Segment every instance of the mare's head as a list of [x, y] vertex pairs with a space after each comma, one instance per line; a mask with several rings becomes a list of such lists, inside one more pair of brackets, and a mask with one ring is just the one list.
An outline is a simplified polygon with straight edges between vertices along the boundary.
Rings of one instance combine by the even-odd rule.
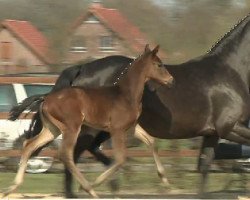
[[146, 74], [147, 80], [152, 79], [150, 80], [154, 80], [160, 84], [169, 85], [167, 86], [172, 85], [173, 81], [174, 80], [172, 76], [167, 70], [164, 66], [163, 62], [161, 60], [157, 55], [157, 54], [159, 50], [159, 45], [156, 46], [152, 51], [149, 49], [149, 45], [147, 44], [145, 47], [144, 53], [143, 53], [141, 57], [144, 61], [144, 67], [147, 67]]

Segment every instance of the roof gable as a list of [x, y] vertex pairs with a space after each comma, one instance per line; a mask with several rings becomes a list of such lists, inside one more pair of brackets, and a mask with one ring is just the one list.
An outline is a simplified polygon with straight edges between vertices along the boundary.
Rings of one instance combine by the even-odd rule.
[[121, 38], [127, 42], [134, 52], [139, 53], [140, 53], [147, 43], [149, 43], [153, 46], [153, 43], [149, 41], [147, 37], [135, 26], [127, 20], [127, 18], [122, 15], [117, 9], [112, 9], [106, 8], [99, 4], [92, 4], [89, 9], [87, 14], [80, 16], [75, 23], [73, 28], [75, 28], [82, 24], [83, 21], [88, 19], [89, 15], [93, 15], [96, 17], [105, 25], [114, 32]]
[[1, 27], [7, 29], [11, 32], [19, 39], [30, 49], [32, 50], [32, 52], [36, 54], [41, 60], [47, 64], [51, 63], [52, 59], [48, 57], [48, 51], [49, 47], [48, 42], [45, 36], [33, 26], [30, 22], [26, 21], [10, 20], [5, 20], [1, 23]]

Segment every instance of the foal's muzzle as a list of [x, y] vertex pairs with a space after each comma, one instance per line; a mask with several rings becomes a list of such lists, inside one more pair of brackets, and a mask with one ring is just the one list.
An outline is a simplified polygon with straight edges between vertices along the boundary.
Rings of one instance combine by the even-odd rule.
[[172, 77], [166, 81], [166, 85], [169, 89], [170, 88], [175, 84], [175, 79]]

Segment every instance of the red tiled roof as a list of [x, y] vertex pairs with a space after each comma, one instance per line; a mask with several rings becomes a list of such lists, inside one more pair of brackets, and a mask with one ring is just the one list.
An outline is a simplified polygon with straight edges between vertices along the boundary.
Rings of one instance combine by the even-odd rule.
[[93, 3], [89, 9], [87, 15], [83, 15], [79, 17], [77, 21], [74, 25], [75, 28], [82, 23], [83, 20], [91, 14], [95, 16], [109, 28], [114, 32], [121, 38], [126, 41], [131, 48], [137, 53], [141, 52], [144, 48], [147, 43], [152, 44], [147, 38], [138, 28], [128, 21], [126, 17], [125, 17], [116, 9], [111, 9], [103, 7], [102, 5]]
[[6, 19], [8, 20], [4, 20], [1, 24], [2, 27], [7, 29], [10, 31], [26, 45], [43, 61], [47, 64], [51, 63], [52, 59], [47, 56], [49, 46], [46, 37], [29, 22], [27, 21], [10, 20]]

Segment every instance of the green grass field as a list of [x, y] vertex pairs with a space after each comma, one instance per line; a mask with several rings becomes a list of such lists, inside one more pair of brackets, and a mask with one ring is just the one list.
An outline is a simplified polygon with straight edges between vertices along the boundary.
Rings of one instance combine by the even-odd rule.
[[[120, 192], [130, 192], [134, 191], [140, 193], [165, 193], [166, 191], [157, 175], [155, 171], [139, 172], [122, 170], [119, 174], [118, 178], [120, 182]], [[46, 174], [26, 174], [24, 184], [19, 188], [17, 192], [26, 193], [63, 193], [63, 173], [48, 173]], [[230, 191], [244, 191], [244, 187], [246, 187], [246, 181], [250, 179], [250, 174], [242, 174], [242, 175], [234, 173], [211, 173], [209, 177], [208, 190], [210, 192], [221, 191], [225, 190], [227, 192]], [[183, 171], [175, 172], [171, 169], [168, 174], [169, 181], [170, 181], [174, 189], [180, 189], [186, 192], [190, 192], [194, 193], [197, 192], [198, 187], [200, 183], [199, 180], [199, 173], [193, 172], [185, 172]], [[10, 185], [16, 173], [4, 172], [0, 173], [0, 174], [0, 189], [5, 188]], [[104, 184], [101, 186], [96, 188], [97, 192], [109, 192], [108, 184]], [[88, 180], [92, 181], [101, 173], [85, 173]], [[231, 186], [229, 188], [225, 189], [226, 185], [230, 180], [233, 181]], [[76, 190], [76, 183], [75, 188]]]

